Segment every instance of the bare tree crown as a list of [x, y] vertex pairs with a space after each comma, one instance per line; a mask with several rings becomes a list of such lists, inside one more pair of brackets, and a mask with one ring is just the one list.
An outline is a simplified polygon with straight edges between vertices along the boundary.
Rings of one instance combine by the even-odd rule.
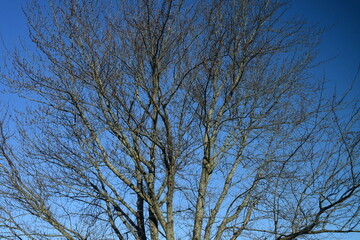
[[286, 3], [273, 0], [215, 0], [201, 1], [179, 0], [135, 0], [121, 1], [99, 0], [50, 0], [45, 3], [31, 0], [25, 12], [33, 45], [29, 51], [14, 52], [13, 60], [14, 74], [3, 77], [11, 88], [31, 98], [35, 107], [25, 117], [19, 117], [17, 132], [11, 137], [4, 118], [0, 120], [0, 239], [134, 239], [138, 240], [177, 239], [207, 240], [214, 239], [305, 239], [312, 236], [320, 237], [327, 233], [359, 231], [359, 106], [342, 113], [344, 99], [327, 101], [320, 86], [310, 79], [308, 73], [314, 59], [319, 33], [302, 22], [285, 17]]

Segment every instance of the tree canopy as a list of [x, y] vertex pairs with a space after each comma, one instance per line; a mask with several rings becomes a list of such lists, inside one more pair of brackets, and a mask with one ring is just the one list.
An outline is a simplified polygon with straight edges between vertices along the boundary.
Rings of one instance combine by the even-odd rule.
[[[313, 67], [320, 31], [304, 22], [286, 16], [287, 3], [274, 0], [211, 0], [201, 1], [179, 0], [133, 0], [121, 1], [99, 0], [31, 0], [25, 9], [32, 46], [13, 52], [12, 73], [1, 75], [7, 85], [33, 102], [32, 108], [13, 119], [4, 112], [0, 125], [0, 238], [5, 239], [62, 239], [75, 240], [106, 239], [167, 240], [184, 239], [200, 240], [221, 239], [319, 239], [327, 233], [359, 232], [360, 147], [360, 108], [354, 100], [348, 105], [346, 96], [328, 99], [324, 93], [324, 84], [311, 78], [308, 70]], [[17, 129], [10, 127], [12, 121], [16, 121]]]

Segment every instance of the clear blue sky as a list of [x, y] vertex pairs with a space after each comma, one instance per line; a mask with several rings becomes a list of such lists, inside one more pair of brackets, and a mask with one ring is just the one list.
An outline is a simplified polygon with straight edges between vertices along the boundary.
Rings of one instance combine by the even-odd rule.
[[[360, 63], [360, 0], [293, 0], [290, 14], [304, 17], [310, 23], [318, 23], [322, 26], [334, 26], [324, 33], [319, 50], [320, 50], [318, 60], [321, 61], [336, 57], [336, 58], [325, 63], [318, 67], [316, 72], [319, 76], [323, 76], [333, 84], [338, 90], [343, 91], [350, 83], [354, 78]], [[26, 0], [0, 0], [0, 34], [9, 50], [18, 42], [19, 37], [25, 38], [27, 34], [26, 21], [20, 6], [25, 5]], [[5, 53], [4, 48], [0, 43], [0, 63], [2, 64]], [[360, 94], [360, 85], [359, 80], [356, 89]], [[0, 99], [6, 100], [4, 94]]]
[[[319, 76], [323, 76], [330, 81], [332, 87], [336, 87], [339, 92], [344, 91], [354, 78], [360, 64], [360, 0], [293, 0], [290, 14], [304, 17], [310, 23], [317, 23], [324, 27], [333, 25], [333, 27], [325, 32], [319, 50], [318, 62], [335, 57], [337, 57], [329, 61], [318, 67], [315, 73]], [[27, 33], [26, 20], [20, 7], [25, 4], [26, 0], [0, 0], [0, 34], [5, 44], [9, 49], [13, 48], [15, 44], [19, 44], [19, 37], [26, 39]], [[15, 101], [20, 101], [12, 95], [1, 93], [2, 86], [0, 84], [0, 102], [9, 103], [12, 105], [17, 105]], [[346, 235], [340, 235], [339, 239], [346, 239], [351, 240], [360, 239], [360, 234], [348, 234]], [[0, 43], [0, 64], [3, 64], [3, 59], [6, 55], [3, 45]], [[352, 96], [360, 96], [360, 76], [358, 76], [357, 86]]]
[[[317, 68], [317, 75], [326, 77], [340, 92], [344, 90], [354, 78], [360, 63], [360, 0], [293, 0], [290, 14], [304, 17], [310, 23], [318, 23], [322, 26], [334, 26], [325, 32], [319, 50], [320, 50], [318, 60], [321, 61], [335, 57], [335, 59], [328, 61]], [[26, 37], [27, 33], [26, 24], [26, 20], [20, 6], [25, 4], [26, 0], [0, 0], [0, 33], [7, 47], [11, 49], [18, 41], [19, 37]], [[3, 45], [0, 43], [0, 63], [2, 63], [2, 59], [5, 53]], [[360, 94], [360, 84], [358, 80], [356, 88]], [[0, 99], [6, 100], [4, 94]]]
[[[328, 61], [317, 68], [318, 75], [323, 76], [333, 84], [338, 90], [343, 91], [350, 83], [354, 78], [357, 71], [360, 65], [360, 0], [293, 0], [291, 11], [294, 15], [302, 16], [310, 23], [317, 23], [321, 26], [327, 27], [332, 26], [329, 30], [325, 31], [323, 35], [319, 50], [319, 55], [318, 60], [323, 61], [335, 57], [335, 59]], [[354, 94], [360, 95], [360, 76], [359, 76]]]

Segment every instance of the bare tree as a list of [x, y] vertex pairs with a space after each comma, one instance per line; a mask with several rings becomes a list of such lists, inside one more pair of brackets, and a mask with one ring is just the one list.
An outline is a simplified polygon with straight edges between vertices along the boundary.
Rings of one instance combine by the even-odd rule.
[[28, 50], [14, 53], [14, 74], [5, 76], [8, 86], [33, 101], [33, 108], [17, 118], [18, 129], [10, 133], [6, 117], [1, 120], [0, 161], [0, 238], [5, 239], [170, 239], [294, 239], [304, 239], [334, 232], [359, 232], [359, 107], [355, 104], [344, 110], [344, 98], [326, 100], [321, 85], [309, 78], [308, 71], [313, 62], [319, 33], [302, 22], [284, 17], [286, 5], [280, 1], [260, 0], [198, 1], [176, 0], [151, 1], [50, 0], [46, 6], [31, 0], [26, 11], [31, 41], [35, 44]]

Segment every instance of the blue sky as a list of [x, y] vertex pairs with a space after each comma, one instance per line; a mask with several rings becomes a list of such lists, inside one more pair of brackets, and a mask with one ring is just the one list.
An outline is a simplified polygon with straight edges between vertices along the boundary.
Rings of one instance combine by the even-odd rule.
[[[319, 52], [318, 61], [323, 61], [331, 59], [315, 69], [318, 76], [324, 76], [339, 92], [344, 91], [354, 78], [360, 65], [360, 0], [294, 0], [290, 11], [295, 15], [302, 16], [310, 23], [317, 23], [321, 26], [330, 28], [324, 32], [321, 43], [319, 47]], [[359, 75], [354, 95], [360, 93]]]
[[[360, 64], [360, 0], [292, 0], [289, 14], [292, 15], [303, 17], [310, 23], [317, 23], [321, 26], [327, 27], [333, 26], [323, 34], [322, 42], [319, 48], [319, 52], [318, 61], [323, 61], [334, 58], [316, 68], [315, 74], [319, 77], [325, 77], [330, 83], [332, 88], [336, 87], [338, 92], [344, 91], [354, 78]], [[20, 8], [25, 5], [26, 0], [0, 0], [0, 35], [8, 49], [12, 49], [14, 45], [19, 43], [19, 37], [26, 39], [27, 33], [26, 19]], [[4, 47], [0, 43], [0, 63], [2, 64], [5, 53]], [[12, 99], [10, 95], [0, 95], [1, 100], [7, 102]], [[360, 93], [360, 81], [357, 81], [356, 89], [353, 94]], [[0, 85], [0, 89], [4, 87]]]
[[[322, 27], [333, 26], [324, 33], [319, 49], [318, 61], [330, 60], [317, 67], [314, 73], [319, 77], [325, 77], [330, 83], [332, 89], [336, 88], [336, 92], [342, 93], [354, 78], [360, 65], [360, 0], [293, 0], [291, 6], [289, 14], [303, 17], [310, 23], [317, 23]], [[0, 0], [0, 35], [6, 47], [10, 50], [17, 44], [19, 44], [19, 38], [27, 39], [27, 32], [26, 19], [22, 12], [21, 7], [25, 5], [26, 0]], [[0, 82], [0, 102], [6, 103], [12, 106], [17, 105], [20, 100], [13, 95], [1, 93], [3, 87]], [[360, 239], [360, 234], [348, 234], [346, 235], [340, 235], [339, 239], [346, 239], [351, 240]], [[3, 59], [7, 56], [4, 46], [0, 43], [0, 65], [4, 63]], [[360, 76], [359, 76], [352, 96], [356, 97], [360, 95]]]

